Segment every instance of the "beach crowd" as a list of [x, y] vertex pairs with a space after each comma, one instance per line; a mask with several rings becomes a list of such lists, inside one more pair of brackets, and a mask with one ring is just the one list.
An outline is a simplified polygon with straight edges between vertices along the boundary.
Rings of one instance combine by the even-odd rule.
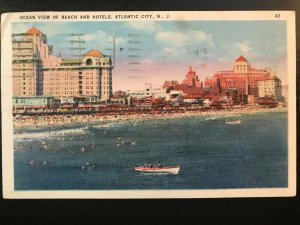
[[72, 114], [60, 115], [45, 115], [23, 116], [14, 116], [13, 121], [14, 128], [31, 127], [46, 127], [72, 125], [80, 124], [95, 123], [118, 122], [133, 120], [141, 120], [156, 119], [154, 120], [188, 117], [198, 116], [207, 117], [211, 116], [216, 117], [226, 116], [247, 115], [251, 115], [260, 112], [270, 112], [287, 111], [287, 108], [283, 107], [271, 108], [249, 107], [244, 107], [246, 108], [236, 109], [210, 110], [183, 111], [176, 111], [156, 113], [153, 112], [143, 113], [138, 112], [134, 113], [121, 113], [112, 115], [108, 114], [93, 113], [86, 115], [76, 115]]

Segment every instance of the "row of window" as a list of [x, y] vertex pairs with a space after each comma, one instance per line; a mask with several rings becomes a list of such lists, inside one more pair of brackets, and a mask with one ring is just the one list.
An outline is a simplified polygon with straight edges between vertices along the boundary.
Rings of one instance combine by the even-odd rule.
[[[93, 86], [86, 86], [86, 89], [94, 89]], [[98, 89], [98, 87], [97, 85], [95, 89]]]
[[[29, 87], [28, 90], [32, 90], [32, 87]], [[20, 88], [16, 88], [17, 91], [20, 91]], [[26, 90], [26, 87], [23, 87], [23, 90]]]
[[97, 93], [95, 93], [92, 91], [86, 91], [86, 94], [94, 94], [98, 94], [98, 91], [95, 92]]
[[[28, 92], [24, 91], [23, 90], [23, 95], [26, 95], [26, 93], [29, 95], [31, 95], [36, 94], [31, 91]], [[18, 91], [18, 95], [22, 95], [22, 92]]]
[[[79, 94], [79, 92], [76, 92], [70, 91], [68, 92], [49, 92], [49, 95], [63, 95], [61, 94], [70, 95]], [[91, 91], [86, 91], [85, 94], [98, 94], [98, 91], [95, 92]]]
[[237, 65], [236, 68], [237, 66], [237, 70], [246, 70], [246, 65]]
[[[57, 88], [59, 87], [53, 88], [54, 87], [51, 87], [43, 89], [46, 91], [49, 90], [59, 90], [64, 89], [62, 88]], [[77, 90], [77, 88], [71, 87], [67, 88], [64, 88], [65, 91], [66, 90]]]

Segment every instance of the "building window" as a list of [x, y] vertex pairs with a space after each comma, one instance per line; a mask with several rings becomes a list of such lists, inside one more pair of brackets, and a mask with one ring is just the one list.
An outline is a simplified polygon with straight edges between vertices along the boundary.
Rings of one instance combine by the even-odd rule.
[[86, 65], [92, 65], [92, 58], [91, 60], [90, 58], [86, 60]]

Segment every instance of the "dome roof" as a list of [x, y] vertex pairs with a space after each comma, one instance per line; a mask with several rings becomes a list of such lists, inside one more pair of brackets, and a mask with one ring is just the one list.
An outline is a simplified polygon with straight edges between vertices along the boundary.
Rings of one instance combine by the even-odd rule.
[[104, 55], [99, 51], [94, 49], [93, 49], [89, 51], [83, 56], [101, 57]]
[[42, 33], [41, 31], [34, 27], [30, 28], [26, 33], [27, 34], [34, 35], [38, 35]]
[[246, 58], [242, 55], [234, 61], [238, 62], [248, 62]]

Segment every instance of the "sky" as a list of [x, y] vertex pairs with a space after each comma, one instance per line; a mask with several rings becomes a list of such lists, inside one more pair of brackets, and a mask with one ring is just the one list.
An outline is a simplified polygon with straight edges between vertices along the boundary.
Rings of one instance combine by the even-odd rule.
[[[33, 26], [40, 30], [47, 35], [49, 45], [53, 45], [55, 55], [60, 55], [66, 59], [78, 57], [74, 55], [87, 53], [90, 49], [96, 49], [106, 55], [113, 55], [113, 39], [115, 39], [115, 67], [113, 71], [113, 91], [122, 90], [134, 90], [143, 89], [145, 83], [151, 83], [154, 88], [162, 87], [165, 80], [175, 80], [182, 81], [191, 66], [201, 80], [211, 76], [219, 70], [231, 70], [235, 59], [242, 55], [247, 58], [253, 68], [261, 69], [266, 68], [273, 68], [281, 79], [283, 84], [287, 83], [287, 48], [286, 21], [152, 21], [136, 21], [132, 22], [124, 21], [101, 21], [99, 22], [57, 22], [13, 23], [12, 28], [13, 33], [20, 33], [25, 32]], [[86, 49], [81, 52], [71, 49], [79, 46], [71, 41], [77, 38], [70, 35], [76, 33], [85, 34], [80, 38], [86, 42], [81, 45]]]

